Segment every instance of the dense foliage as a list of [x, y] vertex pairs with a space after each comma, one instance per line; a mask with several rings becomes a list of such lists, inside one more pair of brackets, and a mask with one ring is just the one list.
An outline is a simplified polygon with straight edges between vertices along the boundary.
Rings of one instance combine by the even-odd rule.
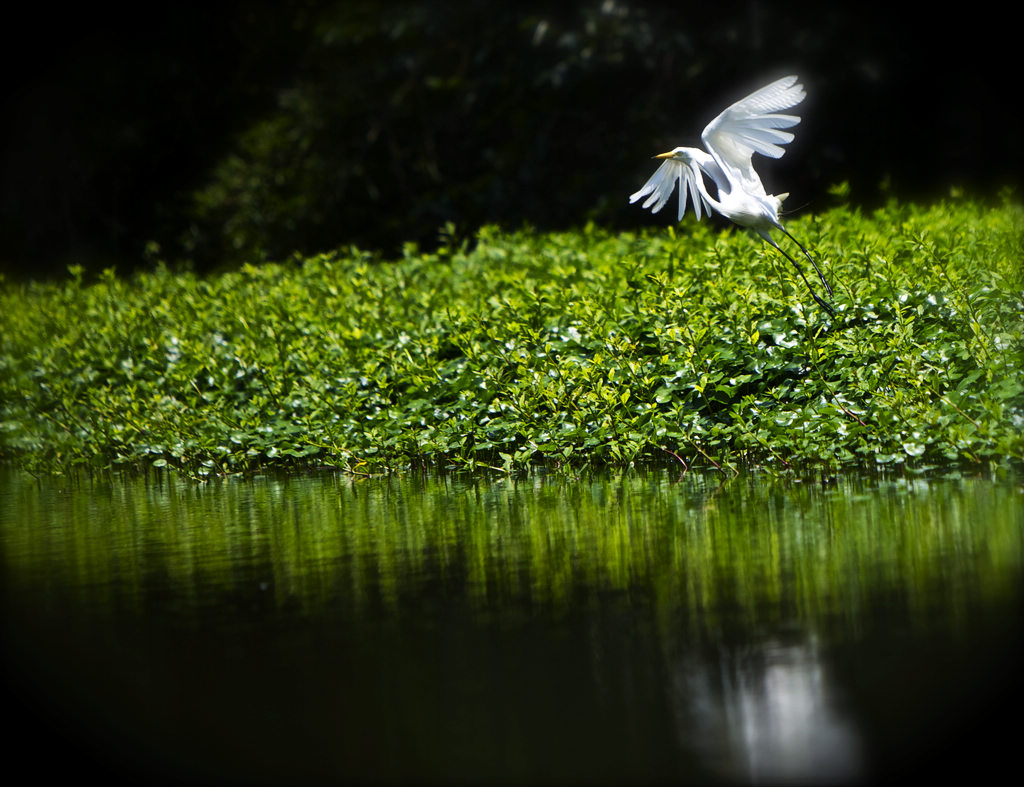
[[[562, 230], [587, 222], [630, 229], [643, 221], [617, 195], [631, 192], [648, 176], [650, 155], [696, 141], [703, 126], [729, 102], [786, 73], [798, 73], [809, 90], [797, 136], [786, 157], [761, 174], [800, 201], [845, 178], [858, 205], [875, 207], [883, 181], [905, 198], [932, 200], [952, 183], [983, 197], [1019, 182], [1022, 163], [1012, 75], [1017, 72], [1015, 27], [993, 24], [986, 14], [958, 14], [955, 56], [950, 54], [948, 16], [887, 7], [884, 22], [858, 5], [841, 3], [666, 3], [659, 0], [575, 0], [505, 3], [354, 0], [224, 1], [197, 9], [187, 4], [164, 4], [158, 24], [141, 24], [135, 16], [83, 5], [56, 16], [40, 4], [37, 21], [20, 24], [26, 45], [8, 50], [10, 81], [0, 95], [0, 270], [37, 278], [79, 263], [92, 273], [113, 264], [121, 273], [149, 261], [141, 252], [152, 242], [167, 261], [191, 260], [202, 271], [356, 244], [395, 256], [404, 241], [432, 244], [438, 227], [449, 221], [468, 236], [483, 224]], [[23, 51], [47, 52], [46, 57], [25, 58]]]
[[6, 283], [0, 295], [0, 452], [37, 473], [86, 468], [169, 466], [194, 476], [253, 471], [269, 466], [333, 465], [356, 473], [405, 468], [423, 463], [513, 471], [541, 461], [559, 466], [619, 464], [648, 460], [708, 464], [727, 470], [748, 463], [793, 470], [901, 463], [921, 465], [1024, 458], [1024, 281], [1020, 207], [1009, 203], [994, 209], [963, 200], [923, 207], [893, 203], [870, 215], [842, 208], [791, 222], [791, 230], [816, 252], [835, 288], [836, 318], [815, 307], [790, 265], [757, 238], [688, 221], [676, 229], [617, 234], [594, 228], [560, 234], [482, 230], [472, 245], [451, 243], [430, 254], [409, 246], [401, 259], [384, 263], [356, 249], [315, 256], [295, 265], [267, 264], [207, 278], [162, 268], [126, 279], [109, 272], [89, 283], [78, 270], [64, 284]]

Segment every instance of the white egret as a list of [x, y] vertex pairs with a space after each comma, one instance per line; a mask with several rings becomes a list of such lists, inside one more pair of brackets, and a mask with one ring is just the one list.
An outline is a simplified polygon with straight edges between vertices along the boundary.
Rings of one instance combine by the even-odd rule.
[[[794, 134], [784, 130], [799, 123], [799, 116], [778, 113], [800, 103], [806, 95], [796, 76], [787, 76], [769, 84], [728, 107], [705, 127], [701, 136], [707, 151], [691, 147], [678, 147], [654, 157], [664, 161], [642, 188], [630, 197], [630, 204], [647, 197], [642, 206], [657, 214], [667, 203], [678, 182], [679, 190], [678, 221], [683, 219], [689, 196], [697, 219], [701, 219], [702, 209], [710, 216], [712, 208], [738, 225], [755, 231], [792, 263], [817, 303], [833, 315], [833, 308], [816, 294], [797, 262], [774, 241], [770, 234], [771, 230], [779, 230], [797, 245], [813, 266], [830, 298], [833, 292], [808, 250], [785, 229], [779, 219], [779, 209], [787, 194], [768, 195], [751, 161], [753, 153], [779, 159], [785, 151], [781, 146], [793, 140]], [[708, 191], [703, 175], [710, 177], [717, 190], [717, 198]]]

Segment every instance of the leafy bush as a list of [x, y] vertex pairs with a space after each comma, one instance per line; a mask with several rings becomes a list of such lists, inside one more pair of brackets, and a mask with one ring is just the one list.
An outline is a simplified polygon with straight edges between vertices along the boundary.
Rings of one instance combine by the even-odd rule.
[[429, 464], [511, 471], [539, 462], [575, 467], [659, 460], [710, 463], [726, 469], [750, 463], [790, 470], [1024, 458], [1024, 285], [1020, 206], [951, 201], [924, 207], [894, 203], [870, 215], [842, 208], [791, 222], [791, 228], [817, 255], [836, 291], [834, 320], [815, 306], [789, 264], [756, 238], [690, 222], [665, 230], [615, 234], [592, 227], [556, 235], [482, 229], [472, 245], [448, 243], [428, 254], [409, 245], [400, 259], [384, 263], [355, 248], [307, 258], [298, 266], [269, 264], [205, 278], [163, 267], [125, 279], [108, 272], [89, 283], [78, 269], [64, 284], [5, 284], [0, 294], [0, 454], [37, 473], [71, 468], [172, 467], [196, 477], [274, 467], [332, 465], [359, 473]]

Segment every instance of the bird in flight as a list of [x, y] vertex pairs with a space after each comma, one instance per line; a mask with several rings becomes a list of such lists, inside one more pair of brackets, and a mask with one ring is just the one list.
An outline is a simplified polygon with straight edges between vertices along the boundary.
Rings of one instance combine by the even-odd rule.
[[[800, 103], [806, 95], [796, 76], [787, 76], [773, 82], [731, 105], [710, 122], [702, 132], [702, 140], [707, 151], [692, 147], [678, 147], [654, 157], [664, 161], [642, 188], [629, 197], [630, 204], [647, 197], [641, 206], [657, 213], [666, 205], [678, 182], [679, 190], [678, 221], [683, 219], [689, 197], [699, 221], [703, 210], [710, 216], [713, 209], [739, 226], [751, 229], [788, 259], [794, 266], [816, 302], [831, 315], [835, 310], [816, 293], [798, 263], [777, 244], [770, 233], [778, 229], [797, 245], [811, 264], [830, 298], [833, 290], [805, 247], [785, 229], [779, 219], [780, 205], [788, 194], [774, 195], [767, 193], [752, 163], [752, 155], [756, 153], [778, 159], [786, 152], [782, 146], [792, 141], [795, 135], [785, 130], [801, 122], [798, 116], [779, 113]], [[715, 185], [717, 197], [710, 193], [704, 179], [705, 174]]]

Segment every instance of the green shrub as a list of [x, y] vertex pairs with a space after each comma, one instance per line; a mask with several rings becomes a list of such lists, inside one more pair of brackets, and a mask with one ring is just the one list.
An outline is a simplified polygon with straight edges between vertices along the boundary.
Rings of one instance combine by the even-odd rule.
[[111, 468], [172, 467], [196, 477], [273, 467], [334, 466], [353, 472], [376, 472], [425, 464], [511, 471], [539, 462], [560, 466], [619, 465], [648, 460], [710, 463], [728, 470], [747, 463], [789, 469], [1016, 460], [1024, 458], [1024, 284], [1020, 206], [953, 201], [923, 207], [893, 203], [869, 216], [844, 208], [792, 221], [789, 228], [815, 252], [835, 290], [835, 319], [816, 307], [788, 262], [752, 236], [690, 222], [655, 232], [613, 234], [590, 226], [576, 232], [542, 234], [481, 229], [474, 244], [423, 254], [412, 246], [396, 261], [381, 261], [356, 249], [315, 256], [294, 265], [269, 264], [205, 278], [161, 268], [124, 280], [109, 272], [88, 283], [77, 270], [63, 284], [4, 284], [0, 297], [0, 455], [35, 472]]

